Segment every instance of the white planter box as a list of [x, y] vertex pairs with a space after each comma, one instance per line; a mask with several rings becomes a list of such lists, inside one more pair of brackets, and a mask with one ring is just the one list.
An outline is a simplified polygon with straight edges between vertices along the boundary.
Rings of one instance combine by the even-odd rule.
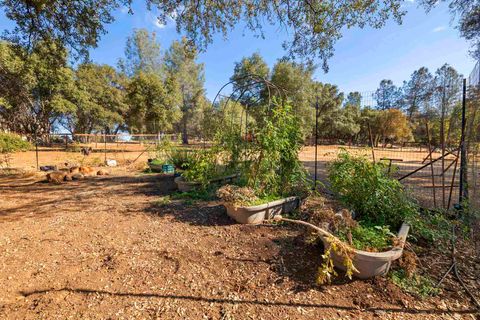
[[[403, 223], [397, 235], [400, 244], [388, 251], [382, 252], [369, 252], [361, 250], [355, 250], [355, 255], [353, 259], [353, 263], [355, 267], [359, 272], [355, 272], [354, 276], [361, 279], [366, 279], [387, 274], [391, 265], [392, 261], [399, 259], [403, 253], [403, 249], [410, 227], [407, 223]], [[335, 266], [345, 272], [345, 267], [343, 264], [344, 257], [338, 256], [332, 249], [331, 256]], [[322, 236], [322, 238], [325, 247], [328, 248], [329, 244]]]
[[243, 224], [258, 224], [262, 223], [266, 219], [271, 219], [274, 215], [288, 213], [294, 210], [300, 206], [300, 197], [288, 197], [274, 201], [264, 204], [255, 206], [241, 207], [236, 207], [228, 203], [223, 203], [227, 210], [227, 214], [236, 221]]

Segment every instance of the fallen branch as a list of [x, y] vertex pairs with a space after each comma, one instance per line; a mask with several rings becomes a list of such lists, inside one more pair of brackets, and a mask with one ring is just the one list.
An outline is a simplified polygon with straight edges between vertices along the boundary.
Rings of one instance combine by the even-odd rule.
[[319, 267], [317, 279], [318, 284], [330, 283], [332, 275], [336, 276], [337, 274], [334, 269], [334, 263], [331, 254], [331, 249], [339, 256], [343, 258], [343, 264], [345, 267], [346, 275], [350, 280], [355, 272], [359, 272], [356, 268], [353, 263], [354, 249], [349, 245], [338, 238], [329, 232], [308, 222], [284, 218], [280, 214], [273, 217], [273, 221], [284, 221], [304, 225], [316, 231], [328, 242], [329, 246], [325, 248], [325, 252], [323, 256], [324, 261], [321, 267]]

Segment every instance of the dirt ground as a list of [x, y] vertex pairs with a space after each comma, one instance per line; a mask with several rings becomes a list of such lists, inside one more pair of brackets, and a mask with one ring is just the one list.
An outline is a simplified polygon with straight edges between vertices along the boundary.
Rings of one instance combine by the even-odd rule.
[[[236, 224], [227, 216], [224, 208], [217, 202], [197, 202], [193, 204], [180, 200], [164, 200], [174, 191], [173, 177], [164, 175], [144, 175], [118, 168], [110, 176], [98, 177], [56, 185], [34, 181], [40, 178], [34, 174], [22, 179], [12, 176], [0, 177], [0, 319], [307, 319], [476, 319], [477, 315], [464, 292], [448, 276], [442, 295], [425, 299], [406, 294], [384, 277], [366, 281], [338, 279], [334, 284], [321, 287], [315, 284], [315, 274], [321, 262], [322, 247], [305, 243], [303, 228], [290, 225], [269, 225], [251, 226]], [[432, 251], [425, 265], [434, 268], [437, 280], [449, 265], [449, 258]], [[478, 261], [465, 261], [460, 257], [462, 266], [469, 266], [465, 275], [469, 285], [479, 285]]]

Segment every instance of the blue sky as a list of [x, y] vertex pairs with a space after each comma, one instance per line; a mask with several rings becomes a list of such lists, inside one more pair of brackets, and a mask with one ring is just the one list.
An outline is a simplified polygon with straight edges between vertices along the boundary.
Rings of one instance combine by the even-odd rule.
[[[411, 0], [404, 4], [408, 12], [401, 26], [390, 20], [383, 29], [356, 29], [345, 30], [343, 38], [335, 45], [335, 55], [329, 62], [330, 70], [326, 75], [319, 67], [315, 75], [315, 79], [324, 82], [335, 83], [343, 92], [375, 90], [382, 79], [391, 79], [398, 85], [408, 78], [412, 72], [422, 66], [428, 67], [432, 72], [443, 64], [448, 63], [455, 67], [459, 72], [468, 75], [474, 66], [474, 62], [468, 55], [469, 44], [460, 37], [447, 7], [443, 4], [439, 5], [427, 14]], [[205, 71], [207, 96], [211, 99], [222, 85], [227, 82], [233, 71], [234, 63], [255, 52], [259, 52], [271, 67], [279, 57], [286, 55], [281, 46], [284, 40], [288, 39], [288, 35], [271, 26], [266, 26], [265, 31], [266, 40], [256, 37], [241, 25], [229, 33], [227, 41], [219, 34], [204, 53], [200, 54], [199, 61], [205, 63]], [[134, 15], [129, 15], [123, 7], [115, 13], [116, 21], [107, 27], [108, 34], [103, 36], [97, 48], [91, 51], [91, 58], [94, 62], [116, 65], [118, 58], [122, 57], [126, 39], [134, 28], [144, 28], [155, 32], [164, 51], [172, 41], [181, 37], [176, 31], [174, 23], [159, 25], [153, 13], [149, 12], [141, 4], [141, 0], [134, 3]], [[0, 30], [10, 28], [13, 24], [0, 13]]]

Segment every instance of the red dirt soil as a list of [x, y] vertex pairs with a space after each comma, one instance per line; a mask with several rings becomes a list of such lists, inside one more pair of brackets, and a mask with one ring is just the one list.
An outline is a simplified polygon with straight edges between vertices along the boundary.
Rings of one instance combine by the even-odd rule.
[[[451, 280], [445, 284], [453, 288], [438, 297], [422, 299], [405, 294], [386, 278], [363, 281], [348, 281], [341, 278], [334, 284], [321, 287], [315, 284], [315, 276], [321, 261], [321, 247], [304, 243], [304, 228], [290, 225], [270, 225], [250, 226], [236, 224], [228, 218], [223, 207], [218, 202], [200, 202], [190, 205], [179, 200], [158, 200], [174, 191], [173, 177], [158, 175], [137, 175], [130, 172], [104, 177], [97, 177], [55, 185], [41, 182], [33, 183], [35, 176], [22, 181], [6, 177], [0, 180], [0, 319], [300, 319], [475, 319], [475, 311], [463, 292]], [[440, 275], [448, 265], [448, 258], [441, 257], [426, 264], [435, 264]]]

